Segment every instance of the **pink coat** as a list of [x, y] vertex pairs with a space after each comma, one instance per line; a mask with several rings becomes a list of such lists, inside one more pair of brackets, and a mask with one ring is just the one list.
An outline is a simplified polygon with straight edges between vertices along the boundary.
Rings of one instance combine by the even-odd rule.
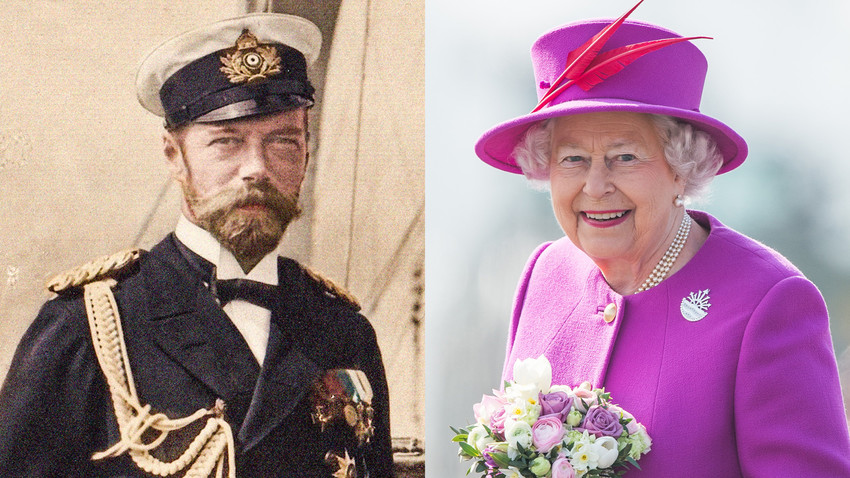
[[[628, 477], [850, 477], [850, 440], [830, 334], [826, 307], [817, 288], [780, 254], [722, 225], [707, 213], [691, 212], [694, 219], [711, 231], [700, 251], [680, 271], [648, 291], [624, 297], [611, 290], [594, 264], [566, 238], [540, 246], [530, 259], [519, 284], [508, 340], [504, 379], [510, 379], [515, 360], [545, 355], [553, 365], [553, 383], [576, 385], [586, 380], [611, 392], [613, 401], [632, 413], [646, 427], [653, 440], [652, 451], [640, 460], [642, 471], [629, 471]], [[607, 323], [604, 310], [616, 306], [616, 315]]]

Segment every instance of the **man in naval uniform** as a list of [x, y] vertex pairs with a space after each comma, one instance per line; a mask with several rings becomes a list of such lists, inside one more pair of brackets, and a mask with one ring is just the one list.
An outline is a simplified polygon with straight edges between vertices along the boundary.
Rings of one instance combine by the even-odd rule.
[[100, 476], [391, 477], [392, 464], [386, 379], [374, 331], [350, 296], [290, 259], [279, 257], [275, 251], [288, 223], [299, 215], [298, 196], [306, 171], [308, 111], [315, 92], [307, 77], [306, 66], [317, 58], [321, 40], [317, 27], [303, 18], [276, 14], [255, 14], [221, 22], [176, 37], [155, 50], [142, 65], [136, 81], [142, 106], [165, 119], [164, 150], [171, 172], [183, 191], [182, 212], [175, 231], [149, 251], [128, 251], [96, 260], [57, 278], [49, 286], [58, 296], [46, 303], [20, 343], [0, 396], [0, 477]]

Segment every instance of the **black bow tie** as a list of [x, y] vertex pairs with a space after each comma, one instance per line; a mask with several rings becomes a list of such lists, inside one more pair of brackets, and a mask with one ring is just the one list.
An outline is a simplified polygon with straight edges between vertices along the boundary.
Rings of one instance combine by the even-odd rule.
[[269, 310], [273, 310], [278, 293], [277, 286], [246, 279], [214, 280], [215, 292], [222, 306], [233, 300], [243, 300], [258, 306], [263, 307]]

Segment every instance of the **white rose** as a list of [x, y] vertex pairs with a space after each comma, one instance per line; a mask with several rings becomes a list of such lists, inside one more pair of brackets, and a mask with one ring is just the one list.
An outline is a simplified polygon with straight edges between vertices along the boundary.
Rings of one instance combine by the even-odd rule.
[[489, 443], [494, 443], [495, 441], [487, 432], [485, 428], [481, 425], [477, 425], [468, 432], [467, 443], [475, 447], [480, 451], [483, 451]]
[[552, 370], [551, 365], [544, 355], [536, 359], [531, 358], [523, 360], [516, 361], [514, 365], [513, 376], [514, 382], [521, 385], [533, 385], [542, 393], [549, 393], [552, 379]]
[[508, 424], [506, 420], [505, 433], [505, 440], [508, 444], [508, 453], [512, 460], [519, 454], [519, 445], [526, 449], [530, 447], [532, 443], [532, 429], [530, 425], [523, 421], [515, 421]]
[[598, 468], [607, 468], [611, 467], [618, 457], [619, 452], [617, 440], [609, 436], [604, 436], [596, 439], [592, 446], [594, 448], [594, 452], [598, 455], [597, 464]]

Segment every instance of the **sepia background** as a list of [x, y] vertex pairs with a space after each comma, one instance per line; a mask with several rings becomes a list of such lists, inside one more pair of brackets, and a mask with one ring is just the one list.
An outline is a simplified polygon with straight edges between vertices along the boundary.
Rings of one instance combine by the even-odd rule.
[[302, 194], [303, 218], [290, 228], [279, 252], [305, 263], [355, 294], [376, 329], [389, 379], [392, 429], [400, 460], [421, 471], [424, 442], [423, 306], [424, 226], [424, 0], [327, 0], [319, 2], [220, 0], [138, 0], [117, 1], [14, 0], [0, 3], [0, 65], [0, 270], [0, 380], [6, 375], [16, 344], [49, 294], [43, 285], [52, 275], [127, 247], [149, 248], [174, 228], [179, 212], [179, 189], [169, 181], [162, 153], [161, 120], [144, 110], [134, 97], [135, 70], [148, 52], [172, 36], [209, 23], [248, 12], [271, 11], [303, 15], [321, 27], [324, 41], [321, 57], [310, 73], [319, 94], [312, 112], [310, 169]]
[[[559, 25], [584, 18], [613, 18], [630, 9], [638, 0], [529, 0], [522, 2], [491, 0], [428, 0], [426, 5], [427, 285], [428, 328], [426, 394], [429, 477], [462, 477], [469, 466], [458, 462], [449, 425], [467, 425], [472, 419], [472, 405], [499, 385], [513, 294], [524, 263], [537, 244], [564, 236], [552, 215], [549, 194], [530, 190], [522, 177], [491, 168], [476, 157], [472, 147], [481, 133], [498, 123], [529, 112], [536, 103], [529, 49], [537, 36]], [[630, 18], [659, 24], [685, 35], [707, 35], [715, 38], [697, 42], [710, 63], [701, 110], [732, 126], [749, 142], [750, 155], [742, 167], [715, 180], [710, 202], [691, 206], [709, 211], [722, 221], [782, 252], [820, 288], [829, 306], [834, 344], [842, 369], [846, 402], [850, 396], [850, 256], [845, 248], [850, 238], [850, 222], [846, 216], [850, 199], [850, 167], [847, 160], [847, 113], [850, 109], [846, 81], [850, 68], [850, 1], [828, 0], [804, 3], [796, 1], [717, 0], [710, 2], [646, 0]], [[801, 388], [816, 386], [799, 376]]]

